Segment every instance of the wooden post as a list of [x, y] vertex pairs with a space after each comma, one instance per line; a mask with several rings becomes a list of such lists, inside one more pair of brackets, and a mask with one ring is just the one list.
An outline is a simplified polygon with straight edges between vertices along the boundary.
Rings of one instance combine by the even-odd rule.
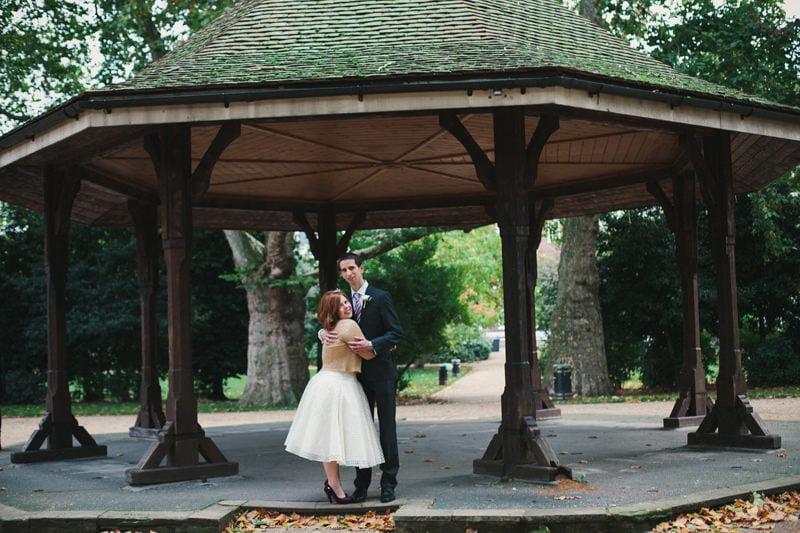
[[333, 206], [320, 210], [318, 217], [318, 239], [319, 245], [318, 249], [319, 257], [317, 257], [319, 264], [318, 268], [319, 272], [319, 283], [321, 292], [332, 290], [336, 288], [339, 274], [336, 262], [338, 256], [337, 251], [337, 236], [335, 212]]
[[542, 437], [536, 421], [531, 380], [530, 354], [531, 350], [528, 274], [530, 219], [528, 192], [531, 181], [526, 171], [527, 158], [525, 140], [524, 114], [522, 108], [507, 108], [494, 111], [495, 153], [494, 185], [497, 191], [496, 206], [502, 242], [506, 342], [505, 389], [501, 398], [502, 420], [498, 433], [494, 436], [482, 458], [474, 461], [472, 470], [476, 473], [498, 475], [503, 479], [520, 478], [553, 481], [559, 472], [569, 473], [568, 469], [559, 466], [557, 457], [547, 441]]
[[531, 229], [528, 246], [528, 258], [527, 262], [528, 278], [527, 288], [528, 296], [528, 308], [527, 312], [529, 327], [530, 347], [529, 364], [531, 371], [531, 377], [535, 415], [538, 420], [556, 418], [561, 417], [561, 410], [555, 406], [542, 384], [542, 375], [539, 366], [536, 332], [535, 309], [535, 289], [538, 277], [538, 263], [536, 253], [540, 244], [542, 232], [547, 213], [553, 206], [552, 200], [530, 202], [530, 225]]
[[769, 449], [778, 449], [781, 444], [781, 437], [770, 433], [766, 425], [754, 411], [746, 396], [746, 386], [741, 364], [735, 261], [735, 221], [730, 136], [725, 132], [705, 140], [701, 159], [697, 143], [690, 143], [690, 153], [693, 163], [705, 180], [704, 193], [708, 202], [713, 257], [716, 267], [716, 275], [719, 317], [719, 372], [716, 385], [717, 398], [712, 410], [704, 419], [695, 433], [688, 434], [688, 444]]
[[[169, 372], [169, 389], [166, 404], [166, 422], [158, 434], [158, 441], [152, 444], [135, 468], [125, 471], [128, 483], [136, 485], [178, 481], [238, 474], [238, 464], [227, 460], [210, 438], [206, 437], [197, 420], [197, 403], [193, 388], [191, 332], [191, 291], [190, 276], [192, 229], [192, 197], [198, 197], [197, 190], [192, 191], [191, 146], [191, 132], [188, 126], [165, 126], [159, 134], [147, 137], [145, 145], [153, 160], [158, 179], [162, 241], [167, 273]], [[207, 463], [199, 463], [198, 455], [206, 459]], [[166, 458], [166, 467], [159, 466]]]
[[134, 201], [129, 201], [129, 211], [134, 223], [137, 247], [137, 276], [140, 298], [141, 348], [141, 381], [139, 390], [140, 410], [134, 425], [129, 431], [130, 437], [147, 438], [154, 438], [165, 422], [157, 364], [157, 331], [156, 300], [159, 282], [158, 275], [158, 230], [157, 211], [155, 206]]
[[668, 418], [663, 419], [664, 428], [673, 428], [698, 425], [712, 408], [712, 402], [708, 397], [705, 385], [705, 370], [703, 366], [700, 341], [699, 303], [697, 272], [697, 244], [695, 176], [693, 172], [686, 172], [674, 178], [672, 186], [673, 193], [671, 201], [657, 182], [649, 183], [648, 190], [660, 201], [668, 224], [675, 236], [675, 252], [681, 282], [682, 298], [683, 333], [682, 346], [683, 358], [679, 388], [679, 395]]
[[[71, 411], [71, 399], [69, 391], [66, 340], [66, 286], [69, 249], [68, 241], [71, 209], [81, 183], [76, 175], [61, 168], [49, 166], [45, 168], [43, 189], [44, 193], [45, 234], [44, 239], [47, 289], [48, 364], [46, 405], [47, 413], [21, 451], [11, 454], [11, 462], [16, 463], [26, 463], [108, 455], [106, 446], [98, 446], [94, 440], [77, 421]], [[73, 447], [73, 436], [80, 442], [80, 447]], [[48, 448], [40, 449], [46, 440]]]

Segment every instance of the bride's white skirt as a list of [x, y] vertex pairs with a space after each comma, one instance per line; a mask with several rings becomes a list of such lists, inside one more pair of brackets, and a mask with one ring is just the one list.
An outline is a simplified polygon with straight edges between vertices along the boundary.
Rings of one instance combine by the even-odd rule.
[[329, 462], [334, 461], [341, 465], [365, 468], [381, 464], [384, 460], [374, 423], [370, 415], [367, 399], [361, 386], [357, 380], [355, 374], [332, 371], [323, 369], [310, 379], [302, 396], [284, 444], [287, 451], [304, 458], [316, 461]]

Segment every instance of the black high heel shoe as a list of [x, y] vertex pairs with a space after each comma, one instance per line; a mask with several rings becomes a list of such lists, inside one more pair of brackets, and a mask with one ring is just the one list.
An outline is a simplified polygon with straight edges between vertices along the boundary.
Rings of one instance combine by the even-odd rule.
[[352, 498], [346, 494], [343, 498], [338, 497], [335, 492], [326, 480], [324, 484], [324, 491], [330, 503], [334, 503], [341, 504], [346, 504], [353, 503]]

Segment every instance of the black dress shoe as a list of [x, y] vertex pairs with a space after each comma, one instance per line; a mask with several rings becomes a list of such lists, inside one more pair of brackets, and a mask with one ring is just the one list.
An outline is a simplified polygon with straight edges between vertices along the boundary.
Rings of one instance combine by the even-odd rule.
[[395, 493], [393, 488], [383, 487], [381, 491], [380, 501], [383, 503], [387, 503], [395, 500], [396, 498]]
[[356, 488], [350, 496], [353, 503], [360, 503], [366, 500], [367, 493], [367, 489]]

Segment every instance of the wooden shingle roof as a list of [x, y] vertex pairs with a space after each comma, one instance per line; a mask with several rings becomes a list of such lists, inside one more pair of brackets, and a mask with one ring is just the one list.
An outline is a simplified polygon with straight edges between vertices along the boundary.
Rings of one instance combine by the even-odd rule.
[[352, 79], [360, 81], [500, 73], [517, 73], [554, 70], [642, 86], [772, 105], [776, 104], [681, 73], [632, 47], [554, 0], [242, 0], [160, 60], [126, 82], [111, 86], [111, 90], [161, 90], [263, 84], [314, 82]]

